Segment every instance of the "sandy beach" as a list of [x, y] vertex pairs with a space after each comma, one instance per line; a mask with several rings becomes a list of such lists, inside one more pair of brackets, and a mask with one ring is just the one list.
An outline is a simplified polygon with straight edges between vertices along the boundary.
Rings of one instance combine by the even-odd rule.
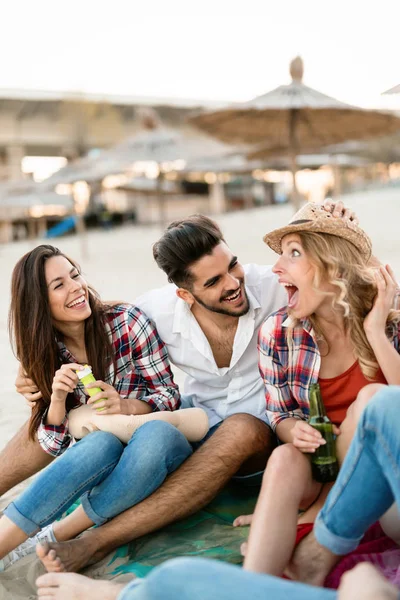
[[[164, 285], [166, 281], [165, 275], [156, 266], [152, 257], [152, 245], [162, 233], [160, 228], [129, 225], [110, 231], [94, 231], [87, 234], [88, 257], [83, 257], [81, 241], [75, 236], [48, 240], [81, 264], [83, 272], [89, 283], [99, 291], [103, 299], [133, 301], [139, 295], [147, 290]], [[7, 326], [11, 272], [17, 260], [32, 247], [46, 242], [36, 240], [32, 242], [20, 242], [0, 247], [0, 284], [3, 290], [0, 300], [0, 344], [3, 368], [2, 381], [2, 394], [0, 404], [0, 447], [4, 446], [30, 414], [23, 398], [15, 392], [14, 383], [17, 370], [17, 362], [10, 347]], [[354, 194], [343, 197], [343, 201], [358, 214], [360, 223], [372, 238], [375, 255], [382, 261], [391, 265], [400, 278], [400, 237], [398, 233], [398, 224], [400, 217], [400, 187]], [[253, 262], [271, 264], [276, 256], [262, 243], [262, 236], [267, 231], [285, 224], [293, 213], [291, 207], [283, 205], [221, 215], [217, 219], [225, 233], [227, 242], [242, 263]], [[4, 507], [18, 490], [14, 489], [0, 499], [0, 509]], [[180, 384], [183, 379], [181, 373], [176, 373], [177, 380]]]
[[[139, 295], [152, 288], [164, 285], [167, 279], [152, 260], [152, 245], [162, 233], [160, 228], [129, 225], [109, 231], [92, 231], [87, 234], [88, 257], [83, 258], [81, 241], [75, 236], [53, 239], [48, 241], [79, 262], [86, 278], [99, 292], [103, 299], [133, 301]], [[0, 247], [0, 285], [3, 292], [0, 298], [0, 344], [3, 368], [2, 381], [2, 395], [0, 403], [0, 444], [2, 448], [30, 414], [24, 400], [15, 392], [14, 383], [17, 370], [17, 363], [10, 346], [7, 327], [11, 273], [16, 262], [28, 250], [46, 241], [36, 240], [32, 242], [20, 242]], [[342, 200], [359, 214], [360, 223], [372, 238], [375, 254], [384, 262], [388, 262], [400, 278], [400, 238], [398, 231], [400, 216], [400, 189], [386, 189], [379, 191], [371, 191], [344, 196]], [[276, 256], [262, 241], [263, 234], [286, 223], [292, 215], [292, 209], [288, 204], [220, 215], [217, 219], [225, 234], [228, 243], [243, 264], [250, 262], [272, 264]], [[182, 374], [176, 373], [178, 383], [182, 382]], [[4, 497], [0, 503], [4, 507]]]

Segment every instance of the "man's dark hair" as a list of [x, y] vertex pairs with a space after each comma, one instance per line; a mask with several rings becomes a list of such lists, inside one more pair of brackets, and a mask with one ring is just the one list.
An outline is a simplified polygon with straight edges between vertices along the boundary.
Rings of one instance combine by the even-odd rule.
[[190, 288], [193, 282], [193, 277], [190, 271], [190, 266], [206, 255], [210, 255], [216, 246], [225, 240], [219, 227], [214, 221], [203, 215], [197, 214], [182, 220], [172, 222], [158, 241], [153, 245], [153, 256], [159, 267], [166, 273], [169, 282], [174, 283], [179, 287]]

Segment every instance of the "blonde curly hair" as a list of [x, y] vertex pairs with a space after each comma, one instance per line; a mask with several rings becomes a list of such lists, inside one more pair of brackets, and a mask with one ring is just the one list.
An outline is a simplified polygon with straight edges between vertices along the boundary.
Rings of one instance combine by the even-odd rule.
[[[336, 291], [322, 293], [332, 297], [332, 310], [340, 312], [343, 317], [345, 330], [349, 335], [354, 347], [354, 353], [366, 378], [372, 380], [375, 376], [379, 367], [364, 330], [363, 323], [365, 318], [372, 308], [377, 294], [377, 289], [374, 271], [378, 265], [377, 261], [371, 260], [367, 264], [358, 248], [347, 240], [330, 234], [310, 232], [299, 232], [301, 243], [308, 258], [315, 267], [316, 271], [313, 282], [313, 288], [321, 293], [319, 288], [322, 281], [327, 282], [334, 286]], [[388, 316], [386, 326], [386, 333], [391, 340], [397, 328], [397, 324], [400, 320], [400, 311], [391, 310]], [[325, 340], [316, 315], [310, 315], [309, 319], [318, 340]], [[288, 341], [292, 336], [293, 328], [298, 324], [298, 320], [294, 320], [288, 332]]]

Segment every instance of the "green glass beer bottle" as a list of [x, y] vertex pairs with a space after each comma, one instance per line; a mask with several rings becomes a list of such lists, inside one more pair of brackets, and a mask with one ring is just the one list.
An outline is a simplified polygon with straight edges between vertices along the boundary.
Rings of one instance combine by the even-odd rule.
[[310, 411], [309, 424], [319, 432], [327, 443], [318, 447], [311, 455], [312, 470], [313, 478], [317, 481], [323, 483], [334, 481], [338, 474], [339, 468], [336, 453], [335, 443], [332, 423], [326, 413], [322, 400], [319, 383], [311, 384], [309, 401], [310, 405]]

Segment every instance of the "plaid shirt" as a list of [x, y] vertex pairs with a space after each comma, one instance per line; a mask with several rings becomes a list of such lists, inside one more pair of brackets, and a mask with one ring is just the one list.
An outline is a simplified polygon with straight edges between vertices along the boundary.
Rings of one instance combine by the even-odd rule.
[[[111, 307], [106, 314], [106, 328], [112, 341], [115, 357], [116, 367], [114, 387], [122, 398], [136, 398], [146, 402], [152, 407], [153, 411], [166, 410], [174, 410], [180, 407], [180, 396], [178, 387], [174, 382], [165, 345], [161, 340], [154, 325], [140, 309], [131, 305], [122, 304]], [[45, 425], [46, 414], [38, 431], [39, 443], [46, 452], [54, 456], [62, 454], [68, 447], [73, 439], [68, 430], [68, 419], [67, 414], [60, 426]], [[88, 398], [84, 391], [84, 385], [79, 382], [74, 392], [74, 408], [86, 403]], [[63, 363], [77, 362], [62, 342], [58, 341], [60, 356]], [[112, 384], [114, 379], [114, 365], [110, 365], [105, 383]]]
[[[267, 415], [274, 431], [279, 423], [285, 419], [292, 418], [307, 420], [309, 413], [309, 393], [311, 384], [317, 383], [320, 369], [321, 359], [310, 321], [305, 319], [293, 329], [293, 339], [289, 346], [287, 339], [287, 327], [291, 325], [291, 320], [285, 307], [269, 316], [260, 329], [258, 342], [259, 358], [259, 370], [265, 386], [265, 392]], [[399, 352], [399, 332], [397, 326], [393, 332], [393, 345]]]

